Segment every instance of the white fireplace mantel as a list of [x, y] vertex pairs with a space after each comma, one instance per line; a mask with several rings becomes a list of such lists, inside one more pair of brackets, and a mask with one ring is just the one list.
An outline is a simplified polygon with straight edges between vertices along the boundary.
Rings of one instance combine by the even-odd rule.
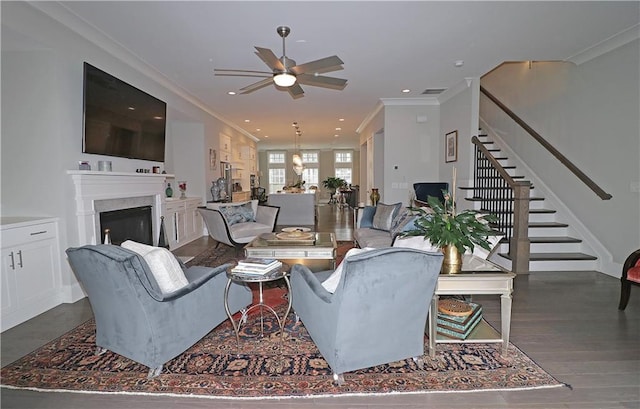
[[97, 222], [96, 201], [115, 199], [125, 199], [151, 197], [152, 204], [153, 237], [158, 237], [161, 212], [164, 195], [166, 177], [172, 179], [174, 175], [164, 174], [120, 172], [82, 171], [70, 170], [66, 172], [71, 176], [75, 189], [75, 195], [78, 237], [78, 245], [93, 244], [99, 243], [100, 232], [98, 230], [99, 222]]

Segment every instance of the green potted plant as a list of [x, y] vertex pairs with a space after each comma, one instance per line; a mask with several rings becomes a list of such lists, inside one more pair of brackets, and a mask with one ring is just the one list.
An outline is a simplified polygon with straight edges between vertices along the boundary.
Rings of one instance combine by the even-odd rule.
[[330, 176], [323, 180], [322, 183], [323, 187], [330, 190], [331, 195], [329, 203], [334, 203], [334, 196], [337, 190], [347, 184], [346, 180], [342, 179], [342, 178]]
[[437, 198], [432, 196], [428, 197], [429, 208], [412, 208], [412, 213], [419, 215], [414, 222], [414, 229], [403, 232], [400, 236], [422, 236], [429, 240], [435, 246], [440, 247], [445, 255], [443, 271], [451, 273], [460, 271], [462, 256], [468, 248], [472, 252], [475, 246], [479, 246], [487, 250], [491, 250], [491, 244], [487, 237], [495, 233], [489, 224], [497, 220], [495, 215], [481, 213], [474, 210], [465, 210], [461, 212], [456, 212], [454, 200], [448, 191], [443, 191], [444, 204]]

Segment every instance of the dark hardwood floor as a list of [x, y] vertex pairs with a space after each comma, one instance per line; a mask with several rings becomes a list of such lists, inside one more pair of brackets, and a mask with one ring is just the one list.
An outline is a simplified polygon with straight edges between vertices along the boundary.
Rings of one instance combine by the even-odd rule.
[[[630, 301], [626, 311], [617, 311], [620, 288], [620, 280], [594, 271], [576, 272], [551, 272], [534, 273], [516, 278], [512, 314], [511, 341], [561, 382], [569, 384], [573, 388], [562, 388], [505, 392], [501, 391], [451, 394], [440, 393], [385, 396], [362, 396], [342, 398], [320, 398], [249, 401], [166, 397], [35, 392], [23, 390], [1, 389], [1, 408], [213, 408], [427, 408], [640, 408], [640, 287], [633, 287]], [[63, 304], [31, 320], [0, 334], [2, 366], [7, 364], [71, 329], [92, 316], [88, 302], [84, 299], [73, 304]], [[319, 206], [318, 231], [335, 231], [339, 240], [351, 240], [352, 227], [352, 211], [331, 206]], [[477, 296], [473, 299], [482, 303], [485, 317], [494, 324], [499, 324], [499, 296]], [[176, 250], [177, 255], [195, 255], [214, 241], [204, 238]]]

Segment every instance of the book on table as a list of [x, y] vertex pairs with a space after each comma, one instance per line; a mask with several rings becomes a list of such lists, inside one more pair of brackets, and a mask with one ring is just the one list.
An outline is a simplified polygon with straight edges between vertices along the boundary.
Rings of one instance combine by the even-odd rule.
[[466, 339], [482, 319], [482, 306], [476, 303], [468, 302], [469, 307], [471, 307], [471, 312], [467, 315], [451, 315], [438, 311], [437, 318], [437, 333], [444, 336], [457, 339]]
[[245, 259], [238, 261], [238, 266], [249, 268], [262, 269], [269, 269], [277, 265], [282, 263], [276, 259], [270, 258], [262, 258], [250, 257]]
[[239, 264], [231, 270], [234, 273], [238, 273], [244, 275], [266, 275], [271, 273], [281, 268], [282, 266], [282, 262], [278, 261], [276, 263], [268, 267], [254, 267], [241, 265]]

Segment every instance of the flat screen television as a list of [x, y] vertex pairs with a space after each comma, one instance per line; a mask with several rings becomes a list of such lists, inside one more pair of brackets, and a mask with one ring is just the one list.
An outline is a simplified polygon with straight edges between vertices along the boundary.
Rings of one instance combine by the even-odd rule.
[[83, 100], [84, 118], [83, 151], [85, 153], [164, 162], [166, 119], [166, 103], [115, 77], [85, 62], [84, 67], [84, 96]]

